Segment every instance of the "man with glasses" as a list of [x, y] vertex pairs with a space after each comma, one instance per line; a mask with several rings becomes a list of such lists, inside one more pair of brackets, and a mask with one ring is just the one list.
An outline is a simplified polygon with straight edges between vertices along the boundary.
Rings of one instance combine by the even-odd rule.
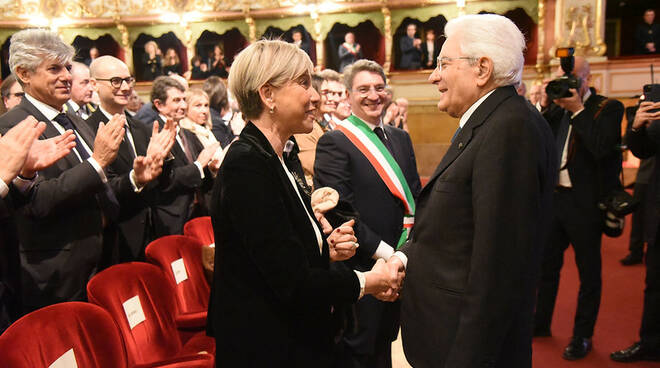
[[5, 112], [9, 110], [20, 103], [22, 98], [24, 94], [22, 86], [17, 82], [16, 77], [12, 74], [5, 78], [0, 86], [0, 94], [1, 94], [5, 110]]
[[525, 39], [516, 25], [504, 16], [489, 14], [464, 16], [450, 20], [445, 27], [447, 39], [443, 45], [437, 67], [428, 78], [440, 92], [438, 109], [459, 120], [459, 126], [445, 155], [418, 198], [415, 224], [407, 243], [388, 260], [394, 271], [406, 271], [401, 310], [402, 339], [406, 357], [413, 367], [483, 367], [518, 368], [531, 367], [531, 326], [538, 269], [549, 222], [557, 162], [551, 131], [544, 119], [515, 89], [521, 79], [524, 60]]
[[[316, 148], [314, 187], [332, 187], [338, 191], [341, 199], [351, 204], [357, 213], [357, 221], [354, 227], [356, 236], [360, 245], [354, 257], [344, 263], [358, 271], [368, 271], [379, 258], [387, 260], [405, 240], [414, 218], [415, 199], [421, 188], [412, 144], [409, 136], [405, 131], [383, 123], [381, 118], [386, 99], [386, 77], [382, 67], [373, 61], [362, 59], [344, 69], [345, 83], [353, 114], [321, 137]], [[397, 338], [399, 323], [399, 303], [385, 303], [371, 296], [365, 296], [356, 303], [357, 330], [346, 332], [342, 344], [343, 351], [340, 358], [343, 367], [391, 367], [391, 342]]]
[[294, 136], [299, 149], [298, 156], [301, 162], [307, 183], [311, 186], [313, 181], [316, 146], [319, 139], [325, 132], [333, 130], [339, 122], [343, 120], [337, 112], [337, 108], [342, 101], [346, 99], [346, 89], [342, 82], [342, 76], [334, 70], [326, 69], [314, 76], [322, 80], [319, 86], [317, 83], [320, 100], [318, 111], [321, 113], [311, 133], [306, 134], [297, 134]]
[[[595, 89], [588, 87], [591, 77], [589, 63], [583, 57], [576, 57], [573, 73], [580, 81], [579, 89], [570, 89], [571, 96], [548, 101], [541, 100], [543, 114], [555, 134], [560, 167], [557, 173], [558, 183], [553, 199], [554, 214], [548, 242], [544, 256], [534, 326], [535, 336], [551, 336], [550, 329], [565, 251], [570, 244], [574, 250], [580, 281], [576, 313], [571, 340], [563, 353], [563, 359], [572, 360], [584, 358], [591, 349], [591, 341], [599, 309], [602, 289], [601, 270], [601, 241], [603, 233], [603, 214], [597, 204], [614, 189], [622, 187], [619, 179], [622, 157], [619, 147], [621, 143], [621, 123], [624, 111], [623, 103], [596, 94]], [[559, 68], [556, 76], [564, 75], [563, 71]]]
[[[161, 174], [163, 160], [168, 153], [174, 141], [174, 130], [172, 126], [168, 127], [159, 132], [158, 124], [154, 124], [153, 132], [125, 111], [134, 91], [135, 78], [131, 76], [127, 66], [120, 60], [112, 56], [102, 56], [92, 61], [90, 68], [92, 81], [95, 85], [99, 95], [100, 105], [86, 121], [95, 133], [100, 123], [106, 123], [116, 116], [126, 117], [125, 135], [120, 145], [117, 158], [108, 169], [108, 176], [119, 185], [126, 185], [132, 188], [127, 194], [119, 198], [120, 210], [116, 223], [106, 231], [108, 241], [104, 245], [104, 261], [108, 265], [120, 262], [143, 260], [145, 247], [153, 238], [151, 211], [150, 207], [156, 195], [155, 185], [146, 185]], [[147, 164], [146, 170], [140, 170], [142, 164]]]

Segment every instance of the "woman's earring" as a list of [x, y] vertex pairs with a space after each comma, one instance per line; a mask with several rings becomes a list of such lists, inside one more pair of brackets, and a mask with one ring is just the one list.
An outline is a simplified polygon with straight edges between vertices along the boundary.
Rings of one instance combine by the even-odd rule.
[[275, 109], [275, 105], [271, 106], [269, 111], [271, 115], [272, 114], [273, 114]]

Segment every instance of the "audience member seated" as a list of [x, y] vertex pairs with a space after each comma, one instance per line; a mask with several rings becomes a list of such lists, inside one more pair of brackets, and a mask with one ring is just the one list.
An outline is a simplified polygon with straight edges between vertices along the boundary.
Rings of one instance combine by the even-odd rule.
[[94, 90], [94, 86], [91, 81], [89, 67], [83, 63], [73, 62], [71, 69], [71, 99], [66, 104], [66, 110], [70, 111], [85, 120], [97, 109], [97, 106], [92, 103], [92, 99]]
[[191, 89], [186, 92], [187, 115], [178, 123], [181, 127], [194, 133], [205, 148], [218, 142], [211, 130], [212, 126], [210, 114], [209, 99], [207, 93], [199, 89]]
[[97, 47], [94, 46], [90, 48], [89, 53], [89, 58], [86, 58], [84, 62], [85, 65], [89, 66], [93, 60], [99, 57], [99, 51]]
[[435, 69], [437, 64], [437, 58], [439, 55], [441, 47], [436, 37], [434, 29], [429, 29], [425, 31], [425, 41], [421, 44], [422, 56], [422, 67], [425, 69]]
[[10, 54], [10, 68], [22, 84], [26, 94], [20, 104], [0, 118], [0, 132], [5, 133], [18, 122], [31, 115], [48, 125], [43, 135], [47, 138], [57, 137], [71, 130], [75, 133], [76, 148], [55, 166], [30, 172], [22, 172], [19, 183], [14, 182], [11, 191], [25, 202], [14, 215], [17, 226], [20, 246], [23, 310], [28, 312], [51, 304], [68, 301], [86, 300], [85, 286], [90, 277], [96, 273], [101, 260], [104, 226], [118, 215], [117, 194], [110, 188], [105, 169], [114, 161], [124, 134], [125, 119], [114, 119], [107, 124], [100, 126], [95, 139], [85, 122], [73, 113], [63, 114], [63, 106], [70, 98], [71, 75], [69, 69], [74, 53], [74, 48], [63, 42], [56, 33], [41, 29], [28, 29], [14, 34], [11, 39]]
[[153, 214], [155, 238], [166, 235], [181, 234], [185, 222], [194, 217], [207, 214], [203, 193], [211, 189], [213, 177], [212, 172], [217, 171], [218, 163], [213, 157], [219, 148], [218, 143], [205, 148], [193, 133], [178, 126], [179, 122], [186, 116], [185, 87], [174, 78], [162, 76], [154, 81], [151, 92], [151, 100], [158, 114], [157, 119], [160, 126], [173, 123], [176, 128], [176, 140], [170, 152], [173, 157], [164, 164], [163, 177], [159, 182], [159, 193]]
[[355, 42], [355, 36], [353, 32], [349, 32], [345, 34], [345, 42], [340, 45], [338, 49], [338, 53], [340, 64], [339, 72], [341, 72], [349, 65], [350, 65], [356, 61], [363, 58], [363, 55], [361, 50], [361, 46]]
[[209, 102], [211, 121], [212, 125], [211, 129], [216, 139], [220, 144], [223, 149], [229, 145], [235, 137], [230, 124], [234, 112], [229, 108], [228, 99], [228, 95], [226, 87], [223, 81], [218, 76], [210, 76], [204, 83], [202, 87], [203, 91], [209, 96]]
[[201, 58], [198, 56], [194, 56], [191, 61], [192, 68], [191, 71], [191, 79], [197, 80], [204, 79], [208, 77], [208, 64], [201, 62]]
[[214, 47], [212, 58], [211, 56], [208, 61], [208, 76], [217, 76], [221, 78], [228, 78], [228, 73], [226, 69], [226, 62], [223, 47], [220, 43]]
[[[152, 102], [148, 102], [142, 105], [134, 117], [144, 123], [148, 126], [151, 127], [158, 117], [158, 113], [154, 106], [153, 106]], [[177, 81], [187, 90], [189, 86], [186, 79], [182, 76], [175, 74], [169, 76]]]
[[144, 104], [144, 103], [135, 89], [133, 89], [131, 94], [129, 97], [129, 101], [125, 108], [125, 112], [132, 117], [134, 117], [140, 109]]
[[120, 116], [126, 117], [125, 136], [120, 145], [117, 159], [110, 166], [107, 171], [113, 186], [130, 186], [132, 190], [125, 191], [117, 190], [124, 195], [116, 195], [120, 208], [117, 220], [106, 230], [106, 234], [117, 234], [104, 244], [106, 252], [104, 265], [108, 266], [120, 262], [143, 260], [145, 247], [153, 238], [150, 207], [157, 194], [154, 185], [147, 185], [161, 174], [164, 159], [174, 142], [174, 126], [164, 127], [159, 133], [158, 124], [154, 124], [152, 132], [142, 123], [125, 113], [125, 109], [132, 94], [135, 81], [125, 64], [120, 60], [112, 56], [101, 56], [91, 63], [91, 75], [97, 87], [101, 103], [99, 107], [86, 122], [95, 133], [99, 123], [105, 123]]
[[174, 74], [183, 75], [183, 69], [181, 64], [180, 59], [176, 51], [172, 48], [168, 48], [166, 51], [163, 62], [163, 75], [167, 75]]
[[400, 60], [399, 69], [415, 70], [421, 68], [421, 59], [422, 53], [421, 48], [422, 40], [416, 37], [417, 27], [414, 23], [409, 23], [406, 28], [406, 35], [401, 37], [399, 41], [400, 51]]
[[162, 63], [161, 59], [160, 50], [156, 42], [154, 41], [149, 41], [144, 45], [145, 53], [143, 59], [143, 79], [146, 81], [151, 81], [162, 74]]
[[310, 46], [311, 48], [310, 43], [304, 36], [301, 30], [297, 29], [293, 31], [291, 35], [292, 39], [292, 43], [294, 44], [304, 51], [309, 55], [311, 55], [310, 52], [311, 51]]
[[398, 127], [404, 130], [409, 133], [409, 130], [407, 122], [408, 120], [408, 113], [409, 101], [405, 98], [401, 97], [396, 99], [396, 102], [399, 109], [399, 113], [401, 117], [400, 125], [396, 127]]
[[542, 84], [536, 83], [535, 82], [530, 89], [529, 94], [529, 99], [530, 103], [539, 109], [539, 112], [541, 109], [540, 103], [545, 93], [545, 91]]
[[0, 93], [2, 97], [2, 102], [6, 112], [20, 103], [22, 98], [24, 94], [23, 89], [20, 84], [17, 82], [16, 78], [12, 73], [5, 79], [0, 86]]
[[652, 8], [645, 11], [643, 18], [645, 22], [638, 25], [635, 32], [635, 54], [654, 54], [659, 52], [660, 44], [660, 24], [654, 23], [655, 17], [655, 12]]

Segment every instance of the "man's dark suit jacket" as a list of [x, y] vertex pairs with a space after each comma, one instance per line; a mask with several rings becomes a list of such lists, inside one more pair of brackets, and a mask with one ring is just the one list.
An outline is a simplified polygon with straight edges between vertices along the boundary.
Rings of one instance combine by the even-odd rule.
[[[143, 105], [133, 117], [143, 123], [148, 127], [152, 127], [154, 121], [158, 119], [158, 112], [154, 108], [152, 103], [148, 102]], [[162, 128], [162, 125], [159, 127]], [[161, 124], [159, 121], [159, 125]]]
[[408, 258], [402, 300], [401, 321], [404, 351], [413, 367], [459, 367], [463, 368], [492, 367], [531, 367], [532, 318], [538, 270], [551, 216], [551, 200], [557, 174], [557, 156], [551, 131], [539, 112], [522, 97], [518, 96], [513, 86], [499, 87], [476, 109], [454, 140], [428, 183], [419, 195], [415, 225], [408, 242], [401, 248]]
[[308, 215], [312, 213], [310, 203], [302, 188], [298, 187], [301, 196], [306, 199], [304, 208], [270, 143], [256, 126], [248, 122], [237, 141], [230, 147], [224, 160], [214, 187], [211, 214], [216, 241], [215, 270], [208, 315], [208, 332], [216, 338], [217, 353], [228, 366], [255, 367], [331, 367], [334, 334], [331, 307], [335, 303], [351, 303], [358, 298], [360, 286], [356, 275], [350, 270], [337, 271], [329, 269], [328, 245], [324, 238], [321, 252]]
[[408, 35], [404, 35], [399, 39], [400, 53], [400, 58], [399, 69], [407, 69], [411, 70], [418, 69], [422, 66], [421, 63], [421, 50], [413, 46], [414, 39], [407, 36]]
[[[602, 199], [613, 189], [621, 187], [619, 176], [621, 169], [621, 152], [619, 148], [621, 141], [621, 123], [624, 111], [622, 103], [616, 100], [608, 100], [603, 96], [597, 95], [592, 88], [590, 97], [584, 102], [584, 110], [570, 121], [573, 130], [569, 143], [567, 162], [567, 167], [573, 190], [571, 192], [574, 199], [579, 205], [580, 213], [574, 214], [576, 222], [591, 221], [598, 222], [602, 221], [602, 214], [596, 203]], [[557, 136], [561, 121], [565, 110], [556, 105], [552, 104], [543, 114], [550, 126], [555, 136]], [[558, 158], [562, 154], [558, 151]]]
[[[182, 234], [184, 224], [190, 219], [194, 209], [196, 193], [203, 189], [208, 188], [212, 185], [213, 178], [210, 172], [205, 169], [205, 176], [202, 180], [198, 167], [187, 159], [186, 154], [177, 141], [175, 141], [170, 151], [171, 157], [165, 161], [158, 183], [158, 187], [155, 189], [158, 193], [153, 211], [153, 217], [154, 229], [156, 238], [166, 235]], [[203, 145], [198, 139], [195, 134], [185, 129], [180, 129], [186, 137], [195, 160], [203, 149]], [[165, 124], [158, 115], [158, 122], [161, 127]], [[199, 194], [198, 199], [203, 200], [203, 195]], [[206, 206], [202, 202], [200, 206]]]
[[[318, 141], [314, 166], [314, 188], [327, 186], [336, 189], [341, 199], [351, 205], [357, 213], [358, 218], [354, 228], [360, 246], [355, 256], [347, 262], [353, 268], [362, 271], [369, 271], [376, 261], [371, 258], [382, 241], [395, 248], [401, 235], [405, 211], [403, 203], [391, 193], [370, 162], [340, 130], [333, 130], [324, 134]], [[398, 306], [374, 300], [358, 303], [358, 336], [350, 342], [354, 350], [361, 354], [373, 354], [375, 341], [394, 341], [398, 333]], [[385, 124], [385, 134], [393, 149], [393, 157], [399, 165], [415, 199], [420, 192], [421, 186], [410, 136], [405, 131]], [[368, 295], [364, 300], [373, 298]]]
[[653, 173], [650, 178], [646, 198], [644, 217], [645, 240], [648, 241], [649, 246], [656, 244], [657, 233], [660, 223], [660, 165], [656, 163], [660, 162], [660, 134], [660, 121], [655, 121], [649, 126], [641, 129], [636, 132], [629, 130], [625, 139], [629, 148], [635, 156], [641, 159], [648, 159], [654, 157], [656, 164]]
[[[153, 200], [155, 185], [149, 184], [139, 193], [135, 193], [133, 189], [115, 191], [122, 196], [117, 196], [120, 206], [119, 216], [117, 220], [119, 261], [132, 261], [144, 259], [144, 250], [146, 246], [153, 238], [152, 232], [150, 200]], [[113, 183], [115, 178], [129, 175], [133, 167], [134, 155], [126, 134], [124, 140], [120, 145], [117, 157], [113, 163], [108, 167], [108, 176]], [[131, 133], [138, 156], [145, 156], [151, 134], [148, 128], [141, 122], [126, 114], [127, 123]], [[85, 121], [95, 133], [100, 122], [107, 123], [109, 119], [98, 109]]]
[[[81, 163], [73, 151], [50, 167], [39, 172], [35, 187], [23, 197], [13, 189], [11, 195], [14, 200], [23, 202], [15, 214], [21, 256], [23, 304], [27, 312], [51, 304], [68, 301], [86, 300], [86, 282], [97, 270], [102, 248], [102, 212], [96, 196], [105, 192], [106, 188], [97, 172], [87, 160]], [[29, 115], [48, 124], [40, 139], [51, 138], [60, 134], [45, 116], [25, 98], [17, 107], [0, 117], [0, 132], [4, 133]], [[74, 114], [67, 114], [82, 138], [93, 150], [93, 134], [84, 121]], [[126, 184], [117, 183], [116, 188], [129, 188]]]
[[210, 108], [210, 112], [212, 124], [211, 130], [223, 149], [230, 144], [235, 137], [233, 132], [230, 126], [226, 124], [220, 112], [213, 108]]
[[[441, 49], [441, 43], [436, 40], [435, 39], [434, 44], [433, 54], [429, 55], [426, 41], [422, 41], [421, 48], [422, 46], [422, 59], [421, 57], [422, 68], [427, 69], [435, 69], [437, 65], [437, 57], [439, 56]], [[432, 62], [431, 66], [427, 66], [427, 63], [429, 60], [430, 57]]]
[[[339, 72], [341, 72], [348, 66], [352, 64], [359, 59], [363, 58], [362, 49], [355, 54], [345, 47], [343, 43], [338, 47], [338, 56], [340, 64]], [[356, 42], [355, 46], [356, 48], [358, 44]]]

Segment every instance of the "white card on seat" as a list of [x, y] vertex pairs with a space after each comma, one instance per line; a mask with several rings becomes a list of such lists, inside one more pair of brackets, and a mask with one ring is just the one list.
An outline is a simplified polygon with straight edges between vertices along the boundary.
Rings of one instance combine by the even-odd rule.
[[146, 320], [138, 295], [137, 295], [123, 302], [123, 306], [130, 328], [133, 329], [137, 325], [142, 322]]
[[182, 282], [188, 279], [188, 277], [185, 266], [183, 258], [181, 258], [176, 260], [171, 263], [171, 267], [174, 275], [175, 280], [177, 285]]
[[51, 364], [48, 368], [78, 368], [73, 348], [72, 348], [66, 352]]

